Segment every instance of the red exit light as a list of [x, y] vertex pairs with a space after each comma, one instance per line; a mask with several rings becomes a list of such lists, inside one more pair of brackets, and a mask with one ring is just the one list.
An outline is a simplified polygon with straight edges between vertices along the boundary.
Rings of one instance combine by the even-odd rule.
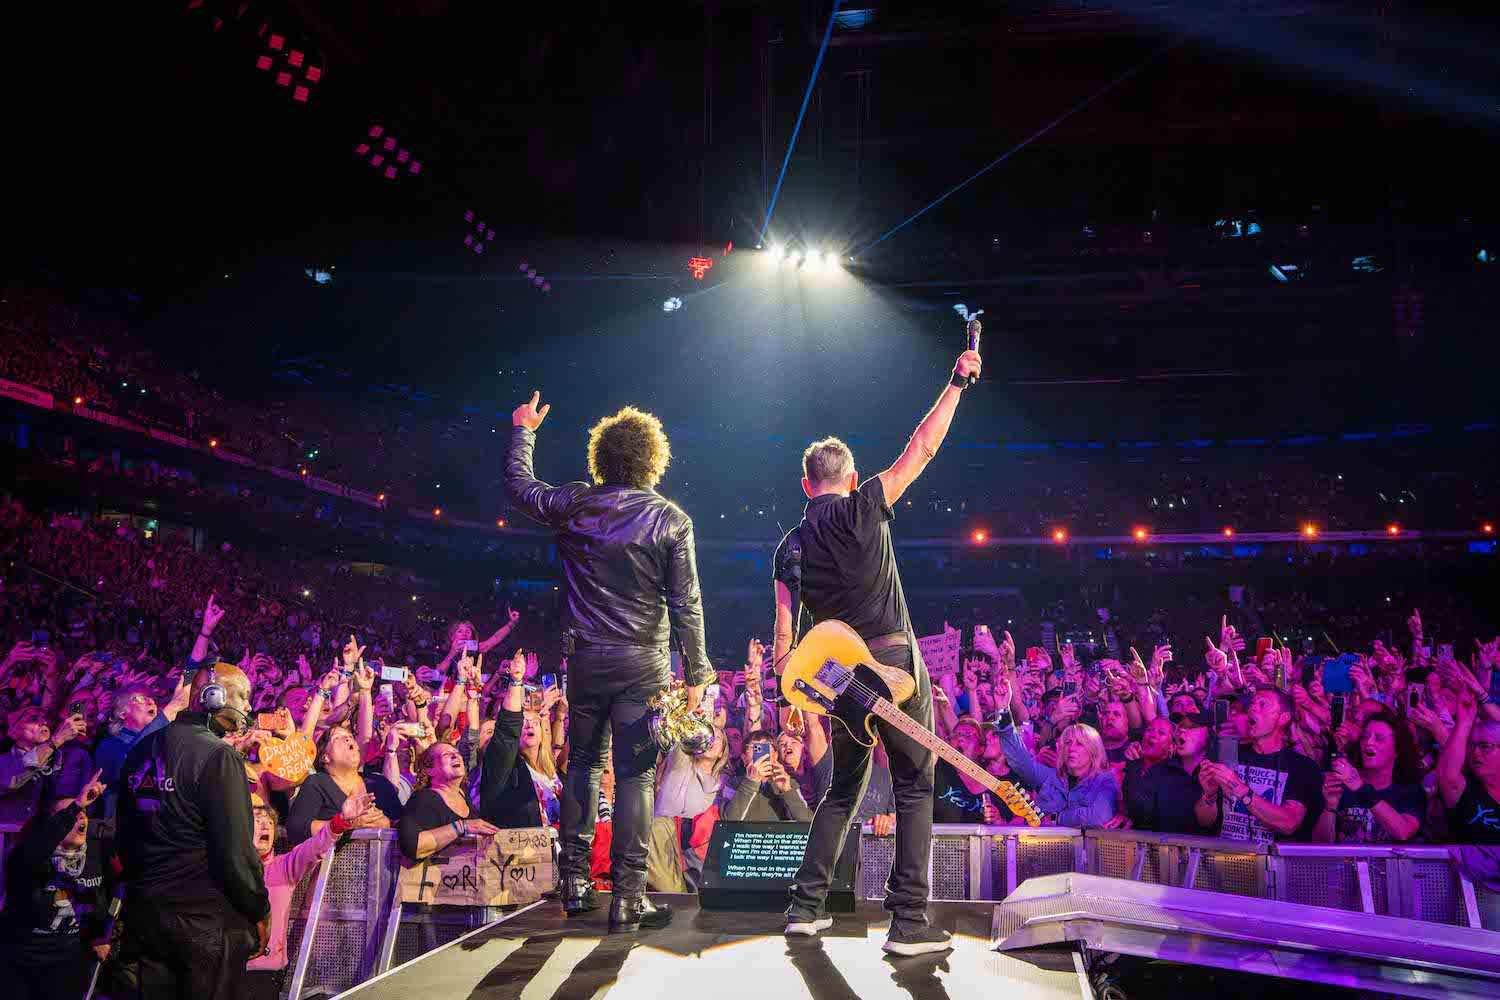
[[695, 278], [701, 280], [704, 276], [707, 270], [711, 269], [714, 265], [712, 258], [696, 256], [690, 259], [689, 266]]

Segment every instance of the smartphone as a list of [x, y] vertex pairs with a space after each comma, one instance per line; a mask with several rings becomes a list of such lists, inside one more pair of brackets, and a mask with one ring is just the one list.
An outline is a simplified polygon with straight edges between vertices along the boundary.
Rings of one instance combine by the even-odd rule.
[[752, 763], [758, 763], [770, 757], [773, 748], [770, 743], [762, 741], [755, 744], [752, 753]]
[[1076, 696], [1079, 689], [1079, 684], [1075, 681], [1066, 681], [1063, 686], [1063, 696]]
[[1453, 651], [1453, 643], [1443, 643], [1438, 646], [1438, 659], [1443, 660], [1451, 660], [1454, 658]]
[[989, 631], [988, 626], [983, 624], [975, 626], [975, 630], [976, 634], [987, 634]]
[[390, 713], [394, 712], [394, 686], [388, 683], [382, 683], [379, 688], [379, 692], [378, 696], [384, 706], [386, 713]]
[[1408, 690], [1408, 709], [1414, 709], [1422, 705], [1422, 688], [1418, 687], [1413, 687]]
[[1255, 660], [1257, 665], [1273, 647], [1273, 638], [1269, 637], [1262, 637], [1257, 640], [1255, 651]]
[[268, 731], [273, 731], [281, 728], [282, 722], [282, 717], [280, 711], [272, 711], [270, 712], [261, 712], [257, 714], [256, 723], [255, 728]]
[[477, 640], [470, 639], [472, 640], [466, 640], [463, 644], [464, 651], [470, 654], [475, 654], [478, 650], [479, 644]]
[[408, 668], [397, 666], [383, 666], [381, 669], [381, 680], [386, 681], [404, 683], [408, 674]]
[[549, 689], [557, 686], [557, 682], [556, 675], [549, 673], [541, 675], [540, 679], [541, 689], [544, 693]]
[[66, 717], [70, 718], [74, 716], [87, 716], [88, 709], [90, 703], [86, 700], [75, 700], [68, 705], [66, 713]]
[[49, 639], [49, 633], [44, 630], [34, 630], [31, 637], [31, 645], [35, 647], [43, 647], [47, 646]]
[[1216, 731], [1229, 723], [1230, 711], [1229, 713], [1230, 702], [1226, 699], [1221, 698], [1214, 701], [1214, 725]]
[[1331, 697], [1330, 717], [1331, 715], [1330, 729], [1335, 730], [1345, 722], [1346, 704], [1346, 697], [1342, 694], [1336, 694]]

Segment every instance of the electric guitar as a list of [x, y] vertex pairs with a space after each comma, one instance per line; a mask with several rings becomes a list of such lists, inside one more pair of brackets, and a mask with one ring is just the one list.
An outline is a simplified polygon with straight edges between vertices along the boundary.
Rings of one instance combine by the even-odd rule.
[[1014, 783], [993, 776], [898, 708], [916, 692], [916, 679], [906, 671], [878, 663], [861, 637], [841, 621], [828, 620], [815, 625], [788, 656], [781, 674], [780, 688], [789, 704], [804, 711], [834, 718], [862, 745], [873, 748], [876, 738], [875, 717], [884, 719], [993, 793], [1030, 826], [1040, 826], [1041, 818], [1028, 796]]

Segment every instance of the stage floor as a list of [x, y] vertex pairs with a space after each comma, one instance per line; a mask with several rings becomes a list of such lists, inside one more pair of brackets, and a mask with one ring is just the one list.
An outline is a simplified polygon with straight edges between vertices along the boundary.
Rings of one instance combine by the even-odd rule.
[[889, 918], [877, 903], [861, 903], [857, 913], [836, 916], [834, 927], [813, 940], [783, 938], [781, 914], [701, 911], [694, 896], [652, 896], [673, 906], [676, 917], [669, 928], [630, 935], [608, 935], [608, 896], [602, 909], [573, 921], [564, 920], [558, 902], [544, 901], [472, 933], [346, 993], [353, 1000], [589, 1000], [673, 1000], [677, 997], [755, 997], [761, 1000], [879, 1000], [943, 1000], [996, 995], [1035, 998], [1079, 998], [1082, 983], [1068, 951], [1002, 955], [989, 950], [993, 903], [932, 903], [932, 922], [955, 933], [955, 948], [945, 954], [906, 958], [887, 956], [881, 950]]

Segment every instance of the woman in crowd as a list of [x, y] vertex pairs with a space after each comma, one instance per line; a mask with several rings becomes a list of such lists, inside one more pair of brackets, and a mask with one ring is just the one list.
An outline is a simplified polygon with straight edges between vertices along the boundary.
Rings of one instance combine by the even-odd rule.
[[465, 792], [467, 770], [463, 755], [454, 745], [444, 742], [434, 742], [418, 758], [418, 787], [408, 802], [398, 825], [399, 842], [403, 855], [411, 862], [425, 859], [465, 835], [490, 836], [498, 832], [496, 827], [475, 814]]
[[[1119, 786], [1110, 768], [1102, 740], [1097, 730], [1087, 724], [1075, 723], [1063, 730], [1057, 745], [1057, 763], [1054, 771], [1041, 766], [1025, 746], [1008, 713], [1002, 712], [997, 723], [1003, 750], [1010, 766], [1027, 786], [1037, 790], [1037, 808], [1059, 825], [1083, 828], [1103, 825], [1116, 814], [1119, 801]], [[997, 701], [1009, 705], [1009, 684], [1002, 679], [997, 685]]]
[[1477, 721], [1478, 706], [1472, 693], [1466, 690], [1457, 699], [1455, 724], [1440, 753], [1436, 768], [1437, 790], [1446, 811], [1452, 841], [1468, 844], [1500, 845], [1500, 723], [1492, 720]]
[[1384, 710], [1366, 719], [1359, 739], [1349, 750], [1349, 756], [1336, 755], [1322, 787], [1326, 809], [1314, 827], [1312, 839], [1320, 842], [1388, 844], [1410, 841], [1420, 833], [1426, 800], [1421, 784], [1416, 750], [1409, 727]]
[[520, 751], [538, 791], [546, 825], [555, 826], [560, 822], [560, 805], [561, 783], [557, 769], [554, 750], [551, 744], [552, 728], [546, 720], [561, 691], [555, 686], [545, 693], [540, 711], [528, 708], [524, 711], [520, 742]]
[[110, 953], [99, 841], [89, 839], [86, 811], [105, 790], [97, 771], [74, 799], [61, 799], [31, 821], [5, 863], [5, 906], [0, 915], [0, 980], [6, 984], [8, 996], [21, 1000], [77, 1000], [85, 995], [95, 961], [106, 961]]
[[373, 794], [347, 796], [335, 817], [315, 834], [288, 852], [278, 855], [274, 853], [277, 813], [258, 796], [252, 795], [255, 846], [264, 868], [264, 877], [271, 904], [272, 923], [266, 952], [250, 959], [242, 984], [242, 1000], [277, 1000], [281, 996], [288, 959], [286, 937], [293, 894], [297, 886], [318, 864], [343, 833], [373, 825], [384, 816], [374, 807]]
[[400, 815], [400, 804], [396, 789], [380, 774], [365, 775], [361, 771], [363, 757], [356, 736], [345, 726], [336, 725], [329, 728], [318, 743], [314, 766], [316, 771], [303, 782], [291, 806], [286, 825], [289, 839], [293, 846], [300, 844], [321, 830], [339, 813], [347, 797], [371, 793], [381, 817], [367, 825], [378, 828], [389, 828]]
[[[676, 746], [659, 761], [648, 876], [652, 884], [679, 884], [676, 876], [695, 886], [702, 869], [708, 834], [717, 815], [717, 802], [723, 787], [724, 773], [730, 762], [729, 744], [724, 727], [715, 725], [713, 742], [705, 753], [694, 758]], [[681, 825], [683, 820], [694, 821], [688, 845], [682, 848]], [[673, 863], [680, 854], [680, 864]]]
[[543, 757], [550, 759], [550, 751], [541, 752], [541, 721], [533, 715], [530, 757], [522, 747], [526, 728], [524, 680], [526, 665], [524, 654], [519, 650], [508, 664], [509, 682], [495, 720], [494, 731], [482, 755], [482, 764], [471, 789], [471, 796], [477, 798], [480, 815], [498, 829], [509, 829], [548, 825], [540, 807], [541, 793], [534, 775], [540, 772], [556, 798], [555, 788], [542, 770]]

